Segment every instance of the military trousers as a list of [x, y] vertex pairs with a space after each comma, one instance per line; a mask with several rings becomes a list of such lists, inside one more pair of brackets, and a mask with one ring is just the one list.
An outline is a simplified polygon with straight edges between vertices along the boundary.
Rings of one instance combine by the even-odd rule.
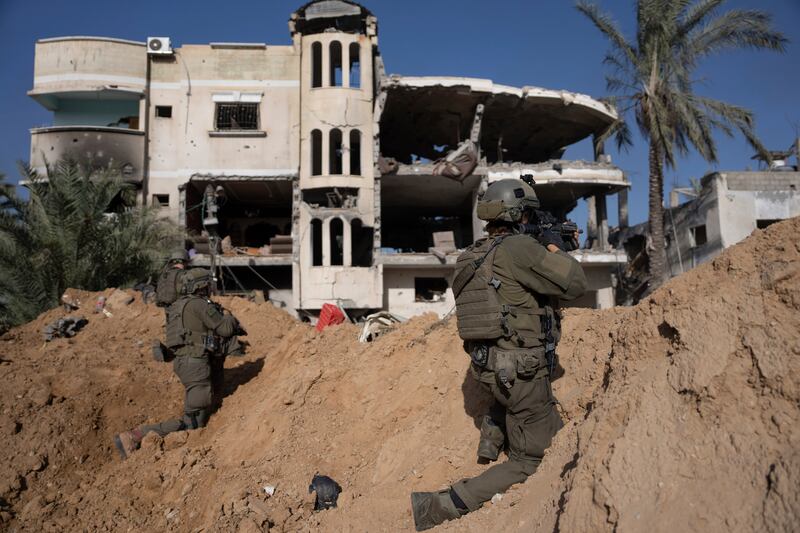
[[156, 424], [144, 425], [139, 428], [143, 435], [152, 431], [163, 437], [172, 432], [203, 427], [207, 424], [213, 401], [213, 393], [211, 364], [208, 356], [196, 357], [185, 355], [178, 355], [173, 362], [173, 369], [183, 385], [185, 390], [184, 399], [184, 412], [182, 417], [161, 422]]
[[224, 366], [226, 357], [225, 355], [218, 356], [210, 356], [210, 376], [212, 388], [212, 411], [216, 411], [221, 407], [224, 394]]
[[545, 375], [528, 380], [517, 377], [510, 389], [495, 380], [488, 383], [481, 379], [482, 385], [488, 388], [497, 402], [505, 408], [505, 426], [508, 443], [508, 460], [503, 463], [492, 466], [476, 477], [459, 481], [453, 485], [452, 489], [464, 503], [470, 512], [478, 509], [496, 494], [505, 492], [512, 485], [523, 482], [536, 471], [555, 434], [564, 425], [557, 411], [549, 377]]

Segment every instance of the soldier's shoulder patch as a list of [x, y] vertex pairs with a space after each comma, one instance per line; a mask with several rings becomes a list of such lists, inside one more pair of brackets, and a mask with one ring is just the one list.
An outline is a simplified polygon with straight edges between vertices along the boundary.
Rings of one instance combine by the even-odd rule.
[[209, 317], [213, 317], [219, 314], [218, 310], [213, 306], [209, 305], [207, 309], [207, 313]]

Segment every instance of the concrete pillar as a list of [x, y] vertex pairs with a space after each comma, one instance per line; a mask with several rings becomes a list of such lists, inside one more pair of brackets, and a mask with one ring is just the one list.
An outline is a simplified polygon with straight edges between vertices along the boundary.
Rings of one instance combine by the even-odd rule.
[[350, 129], [342, 129], [342, 175], [352, 175], [351, 170], [351, 162], [350, 139]]
[[478, 198], [480, 194], [481, 187], [479, 186], [473, 194], [472, 205], [472, 219], [473, 241], [474, 241], [483, 236], [484, 230], [484, 221], [480, 220], [477, 216], [477, 208]]
[[323, 40], [322, 43], [322, 87], [330, 87], [330, 43]]
[[628, 214], [628, 189], [624, 187], [618, 194], [618, 225], [620, 228], [624, 228], [628, 227], [629, 223]]
[[604, 287], [596, 290], [596, 298], [595, 307], [598, 309], [607, 309], [615, 306], [614, 292], [612, 287]]
[[350, 57], [349, 42], [342, 42], [342, 56], [341, 60], [342, 64], [342, 87], [346, 88], [350, 88]]
[[352, 222], [342, 218], [343, 226], [343, 266], [352, 266]]
[[607, 210], [606, 195], [602, 193], [595, 194], [595, 206], [597, 218], [597, 232], [598, 248], [601, 250], [609, 250], [608, 235], [609, 237]]
[[598, 219], [596, 205], [596, 200], [595, 195], [586, 199], [587, 203], [588, 216], [587, 217], [587, 240], [590, 244], [591, 249], [597, 249], [597, 223]]
[[331, 148], [330, 143], [330, 128], [317, 128], [321, 131], [322, 139], [322, 143], [321, 141], [322, 148], [321, 152], [322, 162], [321, 168], [323, 176], [330, 176], [330, 152]]
[[680, 201], [679, 193], [675, 190], [671, 190], [670, 193], [670, 202], [669, 204], [672, 209], [672, 207], [676, 207], [679, 205]]
[[593, 138], [593, 142], [594, 156], [595, 162], [601, 162], [602, 157], [605, 153], [604, 146], [604, 141], [599, 141], [596, 135]]
[[322, 225], [322, 256], [323, 254], [322, 260], [323, 266], [331, 266], [331, 250], [330, 227], [331, 217], [323, 218]]

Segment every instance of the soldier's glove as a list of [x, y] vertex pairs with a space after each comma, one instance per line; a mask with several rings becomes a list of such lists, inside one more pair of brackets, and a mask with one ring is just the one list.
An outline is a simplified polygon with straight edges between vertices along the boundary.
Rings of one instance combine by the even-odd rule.
[[550, 244], [553, 244], [561, 250], [565, 250], [565, 244], [561, 236], [549, 229], [545, 229], [536, 236], [537, 240], [544, 246], [546, 247]]

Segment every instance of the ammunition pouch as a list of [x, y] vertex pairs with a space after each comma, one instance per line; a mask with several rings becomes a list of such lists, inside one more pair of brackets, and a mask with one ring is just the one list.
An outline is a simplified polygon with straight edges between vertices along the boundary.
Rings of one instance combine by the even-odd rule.
[[152, 351], [154, 360], [158, 362], [163, 362], [168, 363], [175, 359], [175, 353], [159, 341], [154, 339], [152, 346]]
[[487, 370], [495, 373], [498, 381], [507, 388], [511, 388], [518, 377], [527, 380], [550, 373], [555, 365], [555, 350], [550, 356], [541, 348], [503, 349], [483, 343], [470, 342], [465, 344], [465, 349], [470, 356], [472, 363], [481, 370]]

